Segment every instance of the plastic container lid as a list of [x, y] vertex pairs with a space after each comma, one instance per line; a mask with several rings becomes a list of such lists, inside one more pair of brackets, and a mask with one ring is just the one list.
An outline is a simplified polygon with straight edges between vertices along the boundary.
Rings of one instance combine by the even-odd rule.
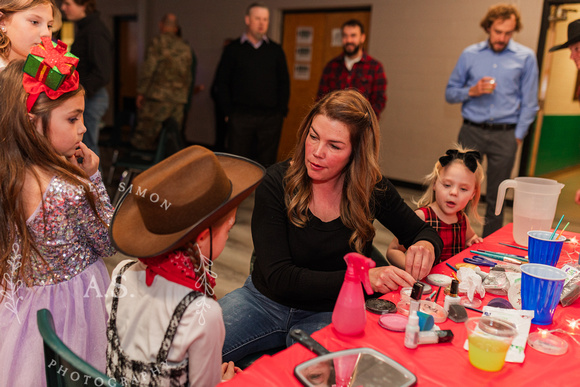
[[412, 291], [412, 287], [403, 287], [400, 291], [401, 302], [402, 301], [408, 301], [410, 300], [410, 296]]
[[562, 355], [566, 353], [568, 348], [568, 343], [561, 338], [556, 336], [549, 332], [543, 331], [537, 331], [528, 335], [528, 344], [537, 351], [545, 353], [551, 355]]
[[[431, 301], [421, 300], [419, 304], [419, 311], [432, 315], [435, 323], [441, 323], [446, 321], [448, 315], [443, 307]], [[405, 316], [409, 316], [410, 301], [400, 301], [397, 305], [397, 311], [401, 314]]]
[[512, 337], [516, 336], [517, 332], [517, 328], [515, 324], [506, 320], [489, 316], [484, 316], [479, 318], [478, 327], [484, 332], [495, 336], [506, 337]]

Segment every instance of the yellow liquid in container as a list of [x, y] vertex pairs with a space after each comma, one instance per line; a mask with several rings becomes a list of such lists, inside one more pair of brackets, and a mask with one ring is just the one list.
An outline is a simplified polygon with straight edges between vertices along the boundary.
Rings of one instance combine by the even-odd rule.
[[498, 371], [502, 369], [505, 361], [506, 354], [511, 344], [496, 339], [474, 335], [468, 336], [469, 346], [469, 359], [472, 365], [480, 369], [487, 371]]

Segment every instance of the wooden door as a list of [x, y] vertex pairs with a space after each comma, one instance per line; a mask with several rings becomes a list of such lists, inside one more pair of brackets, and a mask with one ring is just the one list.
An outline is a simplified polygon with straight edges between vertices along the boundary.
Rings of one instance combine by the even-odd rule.
[[136, 16], [132, 15], [128, 16], [119, 16], [114, 18], [115, 28], [115, 56], [114, 89], [115, 91], [112, 105], [116, 114], [129, 111], [134, 112], [137, 86], [137, 70], [138, 54], [136, 41], [138, 36], [138, 25]]
[[349, 19], [358, 19], [365, 26], [366, 40], [364, 46], [365, 52], [369, 41], [370, 9], [343, 10], [324, 10], [316, 12], [289, 11], [284, 12], [283, 23], [283, 39], [282, 44], [287, 60], [290, 77], [290, 92], [289, 111], [284, 123], [278, 153], [278, 160], [283, 160], [288, 157], [296, 142], [296, 134], [302, 120], [306, 115], [315, 101], [319, 83], [324, 67], [328, 61], [342, 53], [342, 46], [340, 36], [340, 26]]

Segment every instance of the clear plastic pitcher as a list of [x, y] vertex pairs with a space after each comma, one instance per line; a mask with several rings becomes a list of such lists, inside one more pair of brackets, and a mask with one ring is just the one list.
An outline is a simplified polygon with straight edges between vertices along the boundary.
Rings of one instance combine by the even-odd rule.
[[520, 245], [527, 246], [528, 242], [527, 232], [531, 230], [550, 230], [555, 214], [559, 195], [564, 185], [554, 180], [542, 178], [530, 177], [517, 177], [513, 179], [504, 180], [498, 187], [498, 193], [495, 214], [499, 215], [501, 211], [506, 191], [509, 187], [514, 189], [513, 219], [513, 236], [516, 243]]

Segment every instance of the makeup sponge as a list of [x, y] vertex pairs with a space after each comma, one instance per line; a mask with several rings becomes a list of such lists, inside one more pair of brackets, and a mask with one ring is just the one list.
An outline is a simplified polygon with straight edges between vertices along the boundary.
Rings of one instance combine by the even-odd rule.
[[419, 311], [418, 310], [417, 314], [419, 318], [419, 323], [420, 331], [427, 331], [432, 329], [434, 325], [434, 319], [432, 315]]
[[448, 318], [455, 322], [463, 322], [467, 321], [468, 317], [465, 307], [459, 304], [453, 304], [449, 306]]

